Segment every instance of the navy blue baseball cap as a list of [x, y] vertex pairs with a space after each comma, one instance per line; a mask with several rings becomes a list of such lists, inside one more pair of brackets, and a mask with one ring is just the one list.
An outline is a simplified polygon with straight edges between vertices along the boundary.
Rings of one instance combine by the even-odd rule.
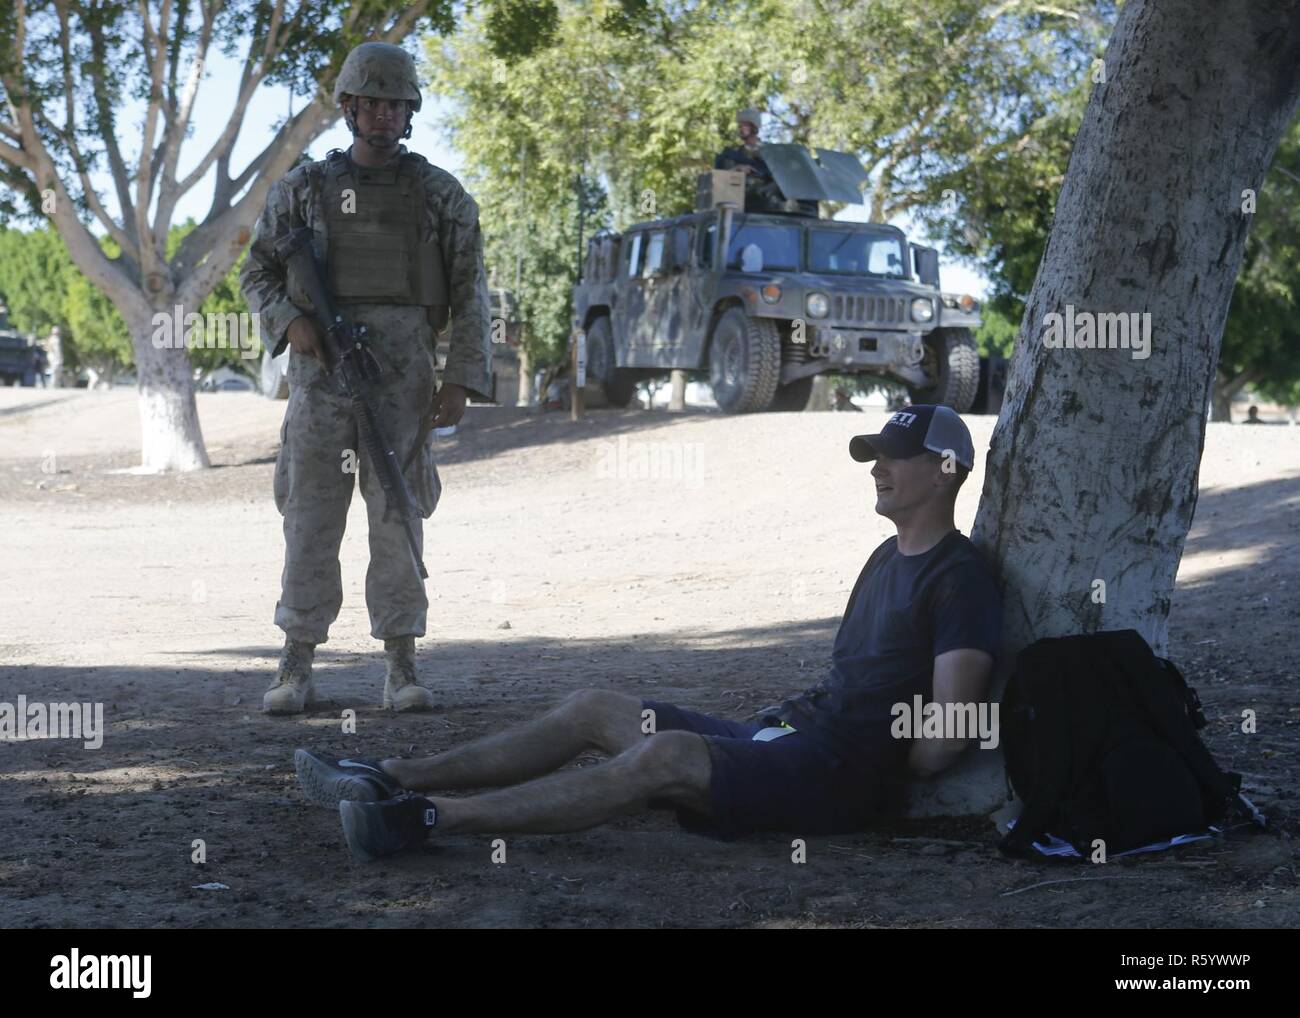
[[947, 406], [922, 404], [904, 407], [893, 415], [878, 434], [854, 436], [851, 440], [849, 449], [851, 457], [860, 462], [872, 461], [881, 455], [894, 459], [908, 459], [929, 451], [942, 455], [951, 452], [958, 463], [969, 470], [974, 468], [974, 448], [969, 430], [958, 414]]

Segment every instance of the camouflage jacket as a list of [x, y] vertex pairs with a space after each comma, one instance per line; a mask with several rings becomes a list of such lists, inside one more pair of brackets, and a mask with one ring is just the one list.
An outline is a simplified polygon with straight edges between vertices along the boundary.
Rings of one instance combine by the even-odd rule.
[[[490, 310], [477, 205], [452, 174], [426, 162], [423, 169], [429, 224], [439, 235], [448, 282], [450, 305], [450, 340], [442, 383], [459, 385], [485, 400], [490, 392]], [[283, 268], [273, 253], [277, 241], [296, 227], [311, 226], [315, 235], [317, 252], [322, 256], [327, 249], [328, 235], [324, 212], [320, 207], [319, 188], [327, 164], [322, 160], [299, 165], [270, 187], [239, 282], [251, 311], [258, 313], [266, 346], [278, 355], [287, 341], [287, 327], [302, 311], [289, 299]]]

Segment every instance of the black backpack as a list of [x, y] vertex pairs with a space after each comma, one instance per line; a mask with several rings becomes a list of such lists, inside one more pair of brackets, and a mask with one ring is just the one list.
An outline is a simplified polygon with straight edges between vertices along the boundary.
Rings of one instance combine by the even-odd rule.
[[1001, 741], [1009, 785], [1024, 802], [1023, 813], [998, 846], [1007, 855], [1033, 855], [1032, 843], [1050, 833], [1071, 843], [1084, 858], [1092, 856], [1094, 839], [1102, 839], [1109, 855], [1184, 834], [1200, 832], [1235, 809], [1242, 776], [1221, 771], [1196, 734], [1206, 723], [1198, 698], [1173, 663], [1157, 657], [1137, 631], [1124, 630], [1038, 640], [1020, 653], [1000, 706]]

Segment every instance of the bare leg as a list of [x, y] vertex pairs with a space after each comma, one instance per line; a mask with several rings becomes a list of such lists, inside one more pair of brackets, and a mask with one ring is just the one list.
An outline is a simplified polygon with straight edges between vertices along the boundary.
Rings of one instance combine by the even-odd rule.
[[641, 730], [641, 699], [606, 690], [582, 690], [569, 695], [559, 706], [540, 717], [516, 727], [484, 737], [438, 755], [417, 760], [384, 760], [381, 767], [407, 789], [418, 791], [482, 788], [515, 784], [554, 771], [587, 749], [596, 748], [615, 756], [646, 740]]
[[525, 784], [462, 798], [430, 798], [437, 810], [437, 831], [452, 833], [561, 833], [586, 829], [645, 807], [650, 799], [664, 799], [711, 817], [710, 783], [712, 768], [708, 747], [701, 735], [680, 731], [666, 731], [644, 740], [611, 760], [589, 768], [558, 772]]

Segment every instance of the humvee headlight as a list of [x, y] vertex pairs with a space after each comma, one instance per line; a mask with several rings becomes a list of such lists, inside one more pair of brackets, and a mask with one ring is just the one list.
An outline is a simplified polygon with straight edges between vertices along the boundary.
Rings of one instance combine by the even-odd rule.
[[930, 322], [934, 317], [934, 310], [932, 302], [927, 298], [917, 298], [912, 301], [911, 308], [911, 316], [914, 321], [921, 322]]
[[957, 301], [958, 306], [963, 312], [970, 313], [976, 310], [978, 306], [978, 302], [970, 294], [963, 294]]
[[814, 292], [809, 294], [806, 299], [806, 308], [809, 316], [815, 318], [825, 318], [829, 312], [829, 301], [825, 294]]
[[769, 283], [762, 288], [761, 293], [765, 302], [775, 304], [781, 299], [781, 288], [777, 284]]

